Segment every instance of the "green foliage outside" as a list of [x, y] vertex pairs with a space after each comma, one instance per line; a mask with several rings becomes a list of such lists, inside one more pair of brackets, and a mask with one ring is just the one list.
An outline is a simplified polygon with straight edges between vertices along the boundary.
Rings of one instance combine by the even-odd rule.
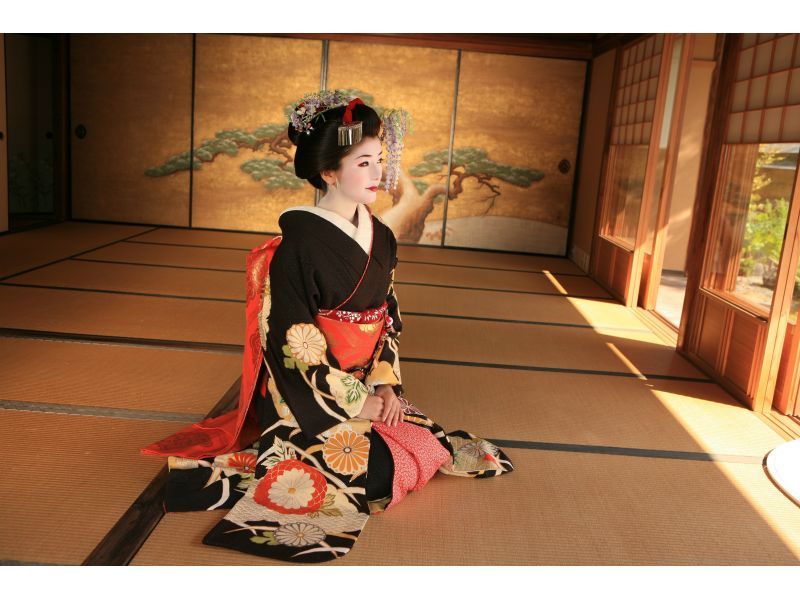
[[[763, 286], [775, 289], [778, 269], [788, 215], [789, 201], [784, 197], [764, 197], [761, 192], [773, 182], [768, 175], [768, 166], [785, 160], [786, 156], [775, 150], [766, 149], [761, 151], [757, 160], [755, 174], [752, 185], [744, 236], [739, 274], [741, 276], [750, 276], [755, 273], [757, 264], [761, 265], [763, 282]], [[795, 273], [795, 288], [800, 291], [800, 276]]]

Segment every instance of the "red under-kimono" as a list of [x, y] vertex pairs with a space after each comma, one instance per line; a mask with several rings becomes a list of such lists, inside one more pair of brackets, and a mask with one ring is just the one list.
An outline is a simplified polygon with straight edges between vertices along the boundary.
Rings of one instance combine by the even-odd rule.
[[[421, 489], [436, 472], [466, 477], [489, 477], [509, 472], [514, 468], [507, 455], [494, 444], [463, 431], [445, 432], [403, 396], [398, 341], [403, 326], [393, 283], [398, 246], [392, 231], [360, 203], [356, 226], [333, 211], [304, 205], [284, 211], [278, 220], [283, 234], [253, 249], [247, 259], [246, 340], [238, 410], [191, 426], [141, 451], [170, 456], [165, 508], [173, 511], [230, 508], [229, 513], [204, 537], [204, 543], [292, 562], [318, 562], [338, 558], [350, 551], [370, 515], [392, 507], [408, 492]], [[402, 421], [395, 427], [357, 417], [368, 395], [379, 385], [391, 385], [404, 406]], [[367, 498], [369, 469], [381, 463], [370, 449], [377, 433], [391, 456], [390, 492], [386, 496]]]

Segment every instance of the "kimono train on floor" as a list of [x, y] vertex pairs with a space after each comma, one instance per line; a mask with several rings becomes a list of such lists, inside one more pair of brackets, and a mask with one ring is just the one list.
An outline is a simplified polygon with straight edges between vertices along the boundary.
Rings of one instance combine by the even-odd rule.
[[[327, 208], [300, 206], [283, 211], [278, 221], [283, 234], [250, 251], [247, 260], [246, 338], [239, 406], [235, 411], [187, 427], [172, 436], [142, 449], [142, 453], [168, 456], [169, 470], [164, 507], [169, 511], [231, 509], [205, 537], [204, 543], [291, 562], [319, 562], [338, 558], [350, 551], [371, 514], [391, 508], [410, 491], [421, 489], [436, 472], [465, 477], [488, 477], [510, 472], [514, 467], [505, 453], [492, 443], [462, 431], [446, 432], [403, 397], [398, 340], [403, 326], [393, 283], [398, 247], [392, 231], [360, 203], [357, 210], [357, 225]], [[368, 395], [379, 385], [390, 385], [404, 406], [402, 422], [394, 426], [357, 417]], [[384, 493], [374, 490], [381, 475], [387, 482]]]

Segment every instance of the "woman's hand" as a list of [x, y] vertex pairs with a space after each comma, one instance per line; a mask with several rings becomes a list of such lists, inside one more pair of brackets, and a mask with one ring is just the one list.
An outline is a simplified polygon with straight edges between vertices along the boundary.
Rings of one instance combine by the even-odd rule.
[[392, 426], [396, 425], [402, 421], [404, 413], [402, 404], [392, 389], [390, 384], [376, 386], [375, 393], [383, 399], [383, 408], [380, 419], [388, 425]]
[[372, 421], [377, 421], [381, 419], [381, 415], [384, 407], [384, 401], [383, 397], [376, 395], [368, 395], [361, 410], [358, 415], [358, 417]]

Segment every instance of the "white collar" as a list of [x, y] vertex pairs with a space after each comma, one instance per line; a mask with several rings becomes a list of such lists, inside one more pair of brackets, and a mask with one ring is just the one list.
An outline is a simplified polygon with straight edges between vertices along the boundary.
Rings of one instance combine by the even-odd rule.
[[353, 225], [350, 221], [334, 211], [316, 206], [297, 206], [289, 208], [283, 211], [281, 215], [287, 212], [297, 210], [309, 212], [317, 215], [327, 220], [336, 226], [346, 234], [352, 238], [361, 246], [365, 253], [369, 254], [373, 231], [372, 220], [369, 212], [364, 204], [359, 203], [357, 206], [358, 218], [358, 226]]

